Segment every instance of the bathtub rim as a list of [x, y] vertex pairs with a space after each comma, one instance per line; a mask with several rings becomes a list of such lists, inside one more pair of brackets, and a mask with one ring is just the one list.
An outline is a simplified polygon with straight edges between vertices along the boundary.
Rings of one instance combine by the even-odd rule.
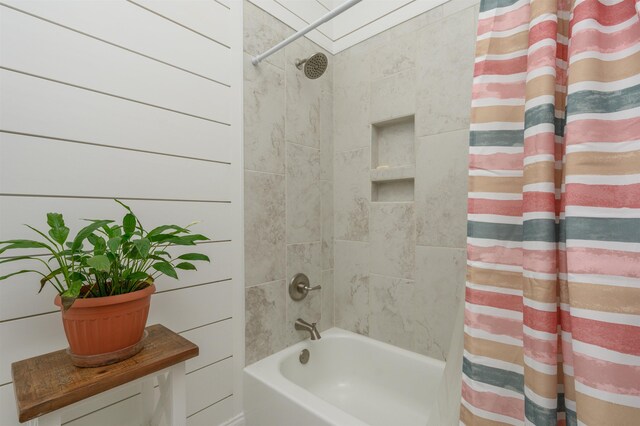
[[[330, 424], [347, 424], [355, 426], [369, 426], [367, 423], [319, 397], [308, 390], [286, 378], [281, 371], [281, 364], [286, 358], [306, 348], [312, 348], [314, 344], [321, 344], [322, 340], [318, 341], [312, 341], [307, 338], [243, 368], [243, 374], [259, 382], [274, 392]], [[443, 375], [446, 362], [407, 350], [378, 340], [336, 327], [321, 332], [323, 338], [354, 339], [378, 347], [382, 350], [428, 364], [441, 370]]]

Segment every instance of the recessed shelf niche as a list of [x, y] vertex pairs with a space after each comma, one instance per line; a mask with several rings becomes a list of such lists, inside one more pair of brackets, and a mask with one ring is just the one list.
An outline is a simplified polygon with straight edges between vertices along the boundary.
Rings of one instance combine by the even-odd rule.
[[371, 192], [373, 202], [389, 202], [414, 201], [415, 153], [415, 124], [414, 115], [386, 121], [372, 124], [371, 129]]

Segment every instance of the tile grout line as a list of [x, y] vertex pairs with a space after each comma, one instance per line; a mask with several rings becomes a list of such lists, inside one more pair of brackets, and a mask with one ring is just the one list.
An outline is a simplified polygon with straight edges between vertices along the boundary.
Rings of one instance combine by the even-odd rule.
[[285, 175], [285, 173], [278, 173], [263, 171], [255, 170], [244, 168], [244, 171], [247, 172], [258, 173], [284, 177]]
[[289, 266], [288, 263], [288, 252], [287, 247], [288, 233], [288, 209], [290, 200], [288, 196], [289, 192], [288, 189], [289, 181], [288, 177], [289, 163], [287, 135], [288, 121], [289, 121], [287, 112], [289, 103], [287, 94], [288, 90], [287, 65], [288, 53], [290, 49], [284, 47], [283, 52], [284, 62], [283, 73], [284, 83], [283, 81], [284, 114], [284, 124], [283, 128], [284, 140], [284, 168], [285, 172], [284, 179], [285, 188], [284, 201], [284, 244], [282, 248], [284, 257], [284, 284], [283, 288], [284, 292], [284, 322], [281, 326], [281, 333], [283, 338], [283, 342], [287, 340], [287, 331], [286, 327], [289, 314], [289, 305], [287, 297], [288, 295], [287, 283], [288, 279], [287, 274]]
[[[416, 243], [415, 245], [416, 247], [431, 248], [440, 249], [461, 250], [465, 250], [468, 248], [466, 247], [459, 247], [445, 246], [427, 245]], [[344, 239], [334, 239], [335, 242], [359, 243], [364, 244], [371, 244], [371, 242], [369, 241], [350, 240]]]

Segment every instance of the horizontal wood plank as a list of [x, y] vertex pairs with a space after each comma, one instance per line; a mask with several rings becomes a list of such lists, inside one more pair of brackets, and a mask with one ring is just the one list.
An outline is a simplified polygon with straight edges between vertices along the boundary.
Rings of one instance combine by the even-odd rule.
[[230, 46], [232, 42], [231, 39], [230, 12], [228, 8], [214, 1], [190, 0], [183, 0], [179, 1], [171, 0], [133, 0], [134, 3], [151, 10], [186, 27], [222, 44]]
[[[57, 292], [52, 285], [46, 285], [40, 293], [39, 275], [32, 273], [30, 274], [24, 274], [15, 276], [0, 282], [0, 321], [9, 321], [14, 319], [43, 314], [57, 310], [53, 302]], [[41, 268], [36, 262], [29, 262], [29, 264], [24, 263], [20, 265], [18, 263], [0, 264], [0, 274], [3, 276], [30, 267]]]
[[187, 418], [187, 426], [223, 425], [234, 416], [234, 401], [235, 395], [232, 395], [201, 411]]
[[233, 359], [229, 358], [187, 375], [187, 416], [191, 415], [198, 411], [203, 409], [233, 392]]
[[58, 0], [54, 2], [47, 0], [5, 0], [3, 3], [20, 10], [126, 48], [227, 84], [232, 80], [231, 67], [222, 67], [218, 66], [229, 49], [124, 0], [96, 0], [87, 2], [71, 0]]
[[111, 405], [107, 405], [103, 408], [86, 414], [80, 417], [76, 417], [71, 421], [65, 424], [65, 426], [94, 426], [98, 425], [123, 426], [139, 426], [142, 421], [142, 399], [140, 394], [134, 394], [125, 399], [117, 401]]
[[219, 361], [232, 355], [233, 349], [233, 323], [232, 319], [225, 320], [180, 333], [184, 337], [198, 345], [200, 349], [200, 355], [187, 361], [187, 372], [189, 373], [212, 363]]
[[231, 126], [205, 120], [73, 87], [10, 71], [0, 70], [0, 118], [0, 130], [124, 148], [230, 163], [233, 146], [230, 142], [232, 130]]
[[[233, 93], [229, 87], [211, 81], [102, 42], [14, 10], [2, 8], [0, 16], [0, 38], [14, 42], [4, 44], [0, 56], [0, 63], [3, 67], [125, 98], [226, 123], [230, 123], [230, 113], [226, 102], [212, 102], [211, 99], [228, 99]], [[220, 67], [229, 68], [231, 58], [227, 49], [226, 56], [220, 59]]]
[[[28, 224], [42, 230], [47, 230], [46, 213], [55, 212], [63, 214], [66, 224], [71, 230], [72, 235], [86, 224], [85, 218], [121, 220], [125, 212], [124, 208], [111, 199], [91, 199], [75, 198], [2, 196], [0, 200], [2, 211], [0, 218], [0, 241], [35, 236], [24, 224]], [[147, 230], [166, 224], [185, 226], [193, 222], [199, 222], [190, 228], [194, 232], [203, 234], [214, 241], [230, 240], [233, 235], [227, 224], [233, 219], [233, 206], [229, 203], [174, 202], [147, 200], [122, 200], [125, 204], [129, 205]]]
[[232, 310], [233, 280], [193, 287], [153, 295], [148, 323], [162, 323], [174, 330], [180, 331], [190, 329], [224, 319], [232, 316]]
[[172, 291], [181, 288], [230, 279], [232, 277], [234, 260], [233, 259], [232, 246], [230, 242], [218, 242], [212, 243], [199, 244], [196, 246], [180, 247], [169, 251], [175, 257], [181, 254], [197, 252], [209, 256], [211, 262], [193, 262], [197, 269], [189, 271], [178, 270], [178, 280], [165, 276], [159, 277], [156, 282], [157, 292]]
[[69, 195], [89, 197], [107, 197], [177, 200], [228, 201], [233, 197], [233, 189], [225, 182], [231, 182], [231, 167], [225, 164], [212, 163], [125, 150], [91, 146], [55, 140], [0, 133], [0, 192], [11, 194], [44, 195]]
[[231, 8], [231, 0], [212, 0], [214, 1], [222, 5], [223, 5], [228, 8]]
[[8, 383], [0, 386], [0, 424], [4, 426], [19, 426], [19, 422], [18, 417], [14, 391], [12, 383]]

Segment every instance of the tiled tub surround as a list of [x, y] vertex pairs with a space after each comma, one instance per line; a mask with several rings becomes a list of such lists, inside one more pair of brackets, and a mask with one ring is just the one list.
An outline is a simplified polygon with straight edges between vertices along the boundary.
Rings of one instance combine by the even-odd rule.
[[[307, 337], [305, 333], [294, 330], [293, 323], [299, 316], [310, 322], [319, 322], [321, 331], [333, 326], [333, 218], [332, 146], [333, 128], [332, 71], [333, 57], [306, 38], [301, 38], [255, 67], [250, 62], [251, 56], [262, 52], [292, 34], [293, 30], [249, 2], [244, 1], [244, 104], [245, 192], [245, 247], [246, 363], [250, 364]], [[328, 55], [330, 66], [323, 76], [316, 80], [309, 80], [294, 66], [295, 60], [305, 58], [320, 51]], [[305, 272], [313, 285], [322, 284], [322, 290], [309, 293], [303, 301], [295, 302], [287, 296], [287, 283], [296, 272]]]
[[[454, 0], [337, 54], [332, 61], [334, 68], [334, 133], [335, 325], [389, 343], [439, 359], [446, 359], [458, 308], [463, 300], [466, 263], [466, 217], [468, 134], [478, 1]], [[409, 200], [400, 202], [371, 201], [371, 123], [377, 123], [415, 115], [415, 196], [399, 194], [396, 198], [377, 196], [378, 200]], [[388, 191], [402, 191], [399, 186]]]
[[[465, 267], [467, 153], [470, 100], [478, 0], [453, 0], [342, 52], [329, 57], [329, 68], [319, 80], [307, 80], [293, 64], [295, 60], [323, 50], [304, 37], [254, 67], [249, 58], [292, 34], [293, 30], [245, 0], [245, 75], [244, 79], [245, 149], [246, 364], [250, 364], [309, 336], [292, 328], [297, 316], [320, 323], [320, 331], [336, 326], [439, 359], [446, 359], [457, 310], [463, 299]], [[371, 169], [371, 124], [414, 115], [415, 182], [413, 198], [401, 196], [402, 202], [372, 202]], [[311, 292], [303, 302], [293, 302], [287, 295], [287, 283], [295, 272], [305, 272], [314, 284], [323, 284], [321, 292]]]

